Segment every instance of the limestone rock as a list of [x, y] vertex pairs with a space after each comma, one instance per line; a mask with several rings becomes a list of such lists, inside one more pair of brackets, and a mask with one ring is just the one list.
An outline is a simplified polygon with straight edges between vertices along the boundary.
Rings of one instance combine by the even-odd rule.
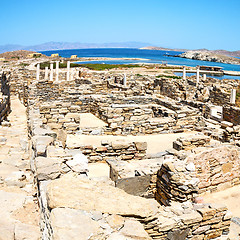
[[89, 239], [90, 236], [96, 233], [101, 231], [99, 224], [91, 219], [84, 211], [74, 209], [66, 208], [56, 208], [51, 211], [50, 219], [53, 232], [53, 240], [84, 240]]
[[75, 155], [74, 154], [73, 160], [70, 160], [65, 163], [75, 172], [88, 172], [88, 160], [87, 156], [83, 155], [85, 154], [79, 153]]
[[135, 220], [126, 220], [124, 226], [120, 231], [124, 236], [134, 238], [132, 239], [145, 240], [149, 240], [151, 239], [147, 233], [144, 229], [143, 225], [139, 222]]
[[36, 156], [46, 156], [46, 150], [48, 145], [53, 142], [53, 138], [49, 136], [36, 136], [34, 137], [33, 138], [33, 142], [36, 152]]
[[55, 158], [37, 157], [36, 159], [35, 157], [36, 173], [38, 180], [46, 180], [53, 179], [57, 178], [60, 174], [60, 169], [61, 169], [59, 160]]
[[13, 186], [24, 187], [26, 185], [25, 178], [26, 180], [26, 176], [24, 172], [22, 171], [14, 171], [16, 172], [12, 172], [10, 176], [8, 176], [5, 180], [7, 186]]
[[126, 142], [121, 140], [120, 142], [120, 140], [118, 141], [112, 142], [112, 148], [115, 150], [120, 149], [124, 149], [129, 147], [130, 145], [130, 143]]
[[9, 222], [7, 222], [2, 219], [0, 222], [0, 240], [14, 240], [14, 224], [13, 224]]
[[147, 142], [135, 142], [135, 143], [137, 150], [142, 151], [147, 150]]
[[15, 231], [14, 240], [39, 240], [41, 239], [41, 235], [39, 226], [37, 226], [26, 224], [20, 223], [16, 223], [15, 226]]
[[129, 216], [145, 217], [156, 213], [158, 208], [158, 203], [154, 200], [150, 199], [146, 199], [139, 197], [130, 195], [126, 193], [122, 190], [105, 184], [91, 181], [87, 179], [78, 178], [78, 177], [71, 174], [67, 174], [62, 177], [51, 182], [48, 186], [47, 190], [47, 194], [48, 204], [50, 208], [67, 207], [76, 209], [80, 209], [88, 211], [99, 211], [103, 213], [116, 214], [120, 215]]

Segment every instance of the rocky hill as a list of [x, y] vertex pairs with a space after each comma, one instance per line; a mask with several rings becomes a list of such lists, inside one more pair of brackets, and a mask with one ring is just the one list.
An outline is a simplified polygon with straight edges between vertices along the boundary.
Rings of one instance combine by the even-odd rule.
[[7, 52], [0, 54], [0, 58], [5, 58], [6, 60], [21, 59], [26, 58], [28, 54], [32, 53], [36, 53], [34, 51], [20, 50], [16, 51]]
[[198, 60], [214, 62], [226, 63], [231, 64], [240, 64], [240, 59], [233, 57], [228, 56], [221, 54], [216, 53], [211, 51], [199, 51], [192, 50], [194, 51], [188, 51], [183, 53], [179, 55], [179, 57], [191, 59]]
[[[240, 50], [236, 51], [230, 51], [219, 49], [221, 50], [209, 50], [204, 48], [202, 49], [198, 49], [192, 50], [191, 51], [204, 52], [208, 52], [213, 54], [229, 56], [234, 57], [240, 57]], [[146, 46], [148, 47], [143, 47], [139, 49], [154, 50], [171, 51], [176, 51], [185, 52], [190, 51], [189, 49], [176, 49], [160, 47], [152, 46]]]
[[20, 50], [41, 51], [54, 50], [75, 49], [99, 48], [140, 48], [149, 45], [149, 43], [135, 42], [128, 42], [108, 43], [88, 43], [74, 42], [76, 43], [68, 42], [46, 42], [48, 43], [44, 43], [36, 45], [29, 46], [13, 45], [6, 45], [0, 46], [0, 53], [6, 52], [9, 51]]

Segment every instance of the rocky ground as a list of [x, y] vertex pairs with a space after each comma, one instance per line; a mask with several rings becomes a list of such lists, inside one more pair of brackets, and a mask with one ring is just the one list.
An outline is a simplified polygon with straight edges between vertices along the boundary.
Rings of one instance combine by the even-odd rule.
[[0, 214], [1, 217], [0, 222], [0, 239], [5, 240], [28, 240], [36, 240], [40, 238], [39, 219], [39, 210], [36, 195], [37, 192], [35, 188], [34, 179], [30, 167], [30, 149], [28, 137], [26, 109], [20, 102], [17, 97], [13, 97], [11, 102], [12, 106], [12, 111], [9, 117], [9, 122], [7, 122], [0, 127], [0, 177], [1, 181], [0, 190], [0, 203], [1, 207]]

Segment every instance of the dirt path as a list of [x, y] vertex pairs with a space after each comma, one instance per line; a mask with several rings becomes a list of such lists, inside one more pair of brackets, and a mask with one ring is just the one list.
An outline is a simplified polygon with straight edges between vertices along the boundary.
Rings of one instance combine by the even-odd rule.
[[34, 196], [36, 192], [33, 182], [33, 177], [30, 168], [30, 157], [28, 136], [27, 127], [27, 122], [26, 109], [20, 102], [17, 97], [11, 97], [11, 107], [12, 111], [8, 118], [11, 126], [0, 126], [0, 207], [1, 205], [0, 214], [0, 239], [6, 239], [10, 240], [17, 239], [31, 239], [36, 240], [40, 237], [40, 232], [38, 224], [39, 222], [39, 209]]

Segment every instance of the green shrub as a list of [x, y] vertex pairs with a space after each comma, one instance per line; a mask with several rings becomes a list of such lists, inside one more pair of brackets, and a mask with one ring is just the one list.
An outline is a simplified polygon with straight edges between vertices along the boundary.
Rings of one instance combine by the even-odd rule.
[[170, 76], [166, 75], [159, 75], [155, 77], [158, 78], [162, 78], [162, 77], [166, 78], [177, 79], [181, 79], [181, 77], [173, 75]]
[[128, 68], [141, 67], [141, 66], [134, 64], [79, 64], [79, 66], [88, 68], [88, 69], [101, 71], [102, 70], [110, 69], [119, 68]]

